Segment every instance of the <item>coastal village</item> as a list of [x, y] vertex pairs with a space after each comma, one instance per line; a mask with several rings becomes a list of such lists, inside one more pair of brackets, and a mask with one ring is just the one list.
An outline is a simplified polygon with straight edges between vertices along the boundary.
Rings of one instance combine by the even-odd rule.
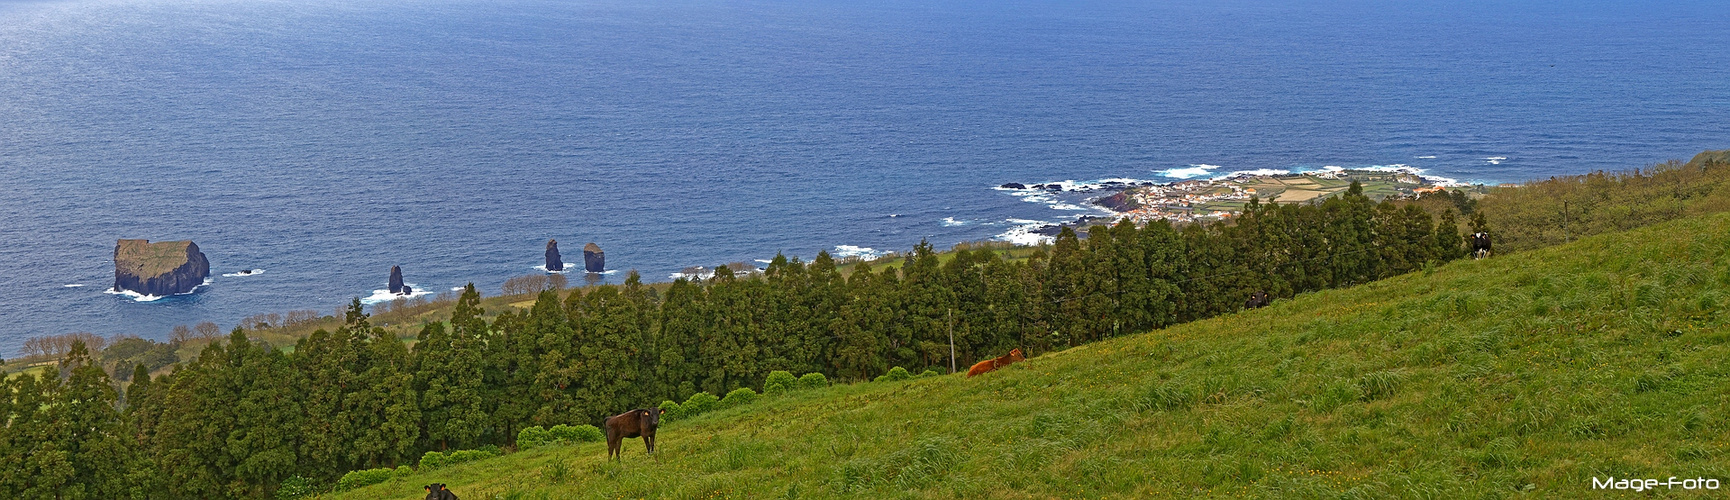
[[1236, 215], [1253, 196], [1265, 203], [1314, 203], [1343, 192], [1355, 181], [1362, 185], [1365, 194], [1374, 200], [1420, 196], [1426, 193], [1444, 191], [1446, 187], [1413, 172], [1402, 170], [1364, 170], [1331, 168], [1319, 171], [1265, 175], [1242, 174], [1221, 178], [1188, 180], [1165, 184], [1140, 184], [1127, 186], [1117, 193], [1097, 199], [1094, 203], [1139, 223], [1160, 219], [1182, 222], [1225, 219]]

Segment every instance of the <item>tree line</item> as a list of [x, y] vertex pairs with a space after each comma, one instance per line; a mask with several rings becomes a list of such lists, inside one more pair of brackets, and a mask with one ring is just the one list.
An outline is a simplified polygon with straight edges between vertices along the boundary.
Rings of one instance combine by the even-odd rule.
[[841, 381], [867, 380], [895, 368], [948, 370], [952, 345], [958, 367], [1020, 347], [1030, 355], [1234, 311], [1256, 290], [1281, 297], [1403, 274], [1465, 255], [1451, 209], [1434, 215], [1414, 205], [1370, 201], [1356, 184], [1343, 195], [1310, 206], [1251, 203], [1231, 223], [1175, 225], [1165, 222], [1095, 226], [1082, 235], [1068, 228], [1024, 260], [990, 248], [962, 248], [944, 256], [922, 241], [895, 267], [858, 263], [847, 273], [825, 252], [808, 262], [778, 256], [760, 273], [741, 274], [723, 265], [708, 280], [677, 280], [660, 291], [631, 274], [622, 285], [539, 293], [532, 307], [487, 318], [472, 283], [455, 302], [449, 321], [425, 324], [411, 343], [373, 324], [357, 299], [349, 305], [340, 328], [319, 330], [285, 350], [248, 338], [241, 328], [156, 378], [141, 364], [120, 392], [80, 342], [70, 346], [56, 371], [8, 378], [0, 389], [0, 489], [25, 498], [190, 498], [267, 496], [283, 481], [297, 477], [329, 484], [347, 471], [408, 464], [427, 451], [510, 445], [524, 427], [598, 423], [604, 416], [701, 393], [722, 394], [741, 387], [759, 388], [769, 372], [820, 373]]

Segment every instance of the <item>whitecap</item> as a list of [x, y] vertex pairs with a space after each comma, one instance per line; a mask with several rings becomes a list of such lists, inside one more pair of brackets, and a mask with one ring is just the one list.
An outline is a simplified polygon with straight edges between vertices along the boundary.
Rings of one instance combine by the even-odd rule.
[[1417, 156], [1414, 158], [1421, 159], [1434, 159], [1438, 157], [1434, 155], [1426, 155], [1424, 156]]
[[74, 283], [76, 284], [67, 284], [63, 285], [63, 287], [70, 288], [82, 287], [86, 285], [82, 284], [78, 284]]
[[1017, 225], [1006, 231], [997, 235], [993, 239], [1003, 241], [1022, 246], [1034, 246], [1054, 241], [1054, 237], [1038, 234], [1033, 232], [1041, 227], [1056, 223], [1021, 219], [1009, 219], [1006, 221]]
[[200, 288], [210, 285], [213, 281], [207, 277], [201, 284], [194, 287], [190, 291], [178, 294], [174, 294], [163, 296], [144, 294], [128, 290], [118, 290], [111, 288], [104, 291], [107, 294], [128, 296], [137, 302], [151, 302], [172, 296], [189, 295], [195, 293]]
[[1219, 165], [1201, 164], [1191, 164], [1186, 168], [1177, 168], [1164, 170], [1159, 172], [1162, 176], [1169, 178], [1188, 179], [1208, 175], [1212, 171], [1223, 167]]
[[245, 277], [261, 274], [266, 270], [262, 269], [249, 269], [237, 272], [221, 274], [224, 277]]
[[1254, 169], [1250, 170], [1236, 171], [1214, 178], [1217, 180], [1227, 179], [1242, 176], [1267, 176], [1290, 175], [1293, 171], [1282, 169]]
[[837, 245], [832, 253], [837, 258], [859, 257], [864, 260], [874, 260], [882, 257], [888, 253], [867, 247], [847, 245]]
[[1503, 161], [1508, 159], [1507, 157], [1497, 156], [1483, 158], [1490, 164], [1499, 165]]
[[531, 268], [545, 273], [558, 274], [564, 274], [581, 270], [581, 267], [566, 263], [564, 270], [554, 271], [548, 270], [544, 264], [535, 266]]
[[952, 217], [946, 217], [939, 221], [941, 225], [947, 227], [952, 227], [965, 225], [969, 222], [966, 221], [958, 220]]
[[391, 293], [388, 289], [383, 289], [373, 290], [371, 295], [360, 299], [363, 304], [371, 305], [383, 302], [393, 301], [400, 298], [411, 298], [434, 294], [429, 290], [412, 283], [404, 283], [414, 291], [410, 294]]

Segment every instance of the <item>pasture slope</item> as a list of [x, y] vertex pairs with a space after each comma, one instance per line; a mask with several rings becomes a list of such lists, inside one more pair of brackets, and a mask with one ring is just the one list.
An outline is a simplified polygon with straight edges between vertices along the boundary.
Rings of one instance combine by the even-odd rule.
[[465, 500], [564, 498], [1440, 498], [1717, 497], [1730, 491], [1730, 484], [1708, 492], [1661, 488], [1644, 493], [1592, 490], [1592, 477], [1707, 477], [1730, 483], [1730, 267], [1730, 214], [1718, 214], [1584, 239], [1567, 245], [1451, 265], [1346, 289], [1309, 294], [1260, 309], [1050, 353], [970, 380], [958, 375], [837, 386], [792, 393], [662, 426], [657, 457], [645, 457], [640, 440], [629, 441], [622, 463], [606, 463], [604, 443], [541, 448], [406, 477], [329, 498], [421, 499], [421, 483], [445, 482]]

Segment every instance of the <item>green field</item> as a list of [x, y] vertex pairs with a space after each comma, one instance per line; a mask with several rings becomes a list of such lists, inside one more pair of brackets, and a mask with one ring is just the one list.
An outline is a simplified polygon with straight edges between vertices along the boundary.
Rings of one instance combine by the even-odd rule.
[[[423, 498], [422, 483], [445, 482], [463, 499], [614, 498], [1395, 498], [1624, 497], [1634, 493], [1591, 491], [1592, 477], [1730, 477], [1730, 332], [1723, 307], [1730, 301], [1730, 214], [1690, 218], [1482, 261], [1463, 261], [1358, 287], [1307, 294], [1260, 309], [1050, 353], [975, 379], [952, 375], [897, 382], [862, 383], [788, 394], [662, 426], [657, 456], [646, 457], [640, 441], [629, 441], [623, 462], [607, 463], [602, 443], [543, 448], [411, 475], [327, 498]], [[1726, 489], [1705, 493], [1658, 489], [1645, 496], [1722, 498]]]

